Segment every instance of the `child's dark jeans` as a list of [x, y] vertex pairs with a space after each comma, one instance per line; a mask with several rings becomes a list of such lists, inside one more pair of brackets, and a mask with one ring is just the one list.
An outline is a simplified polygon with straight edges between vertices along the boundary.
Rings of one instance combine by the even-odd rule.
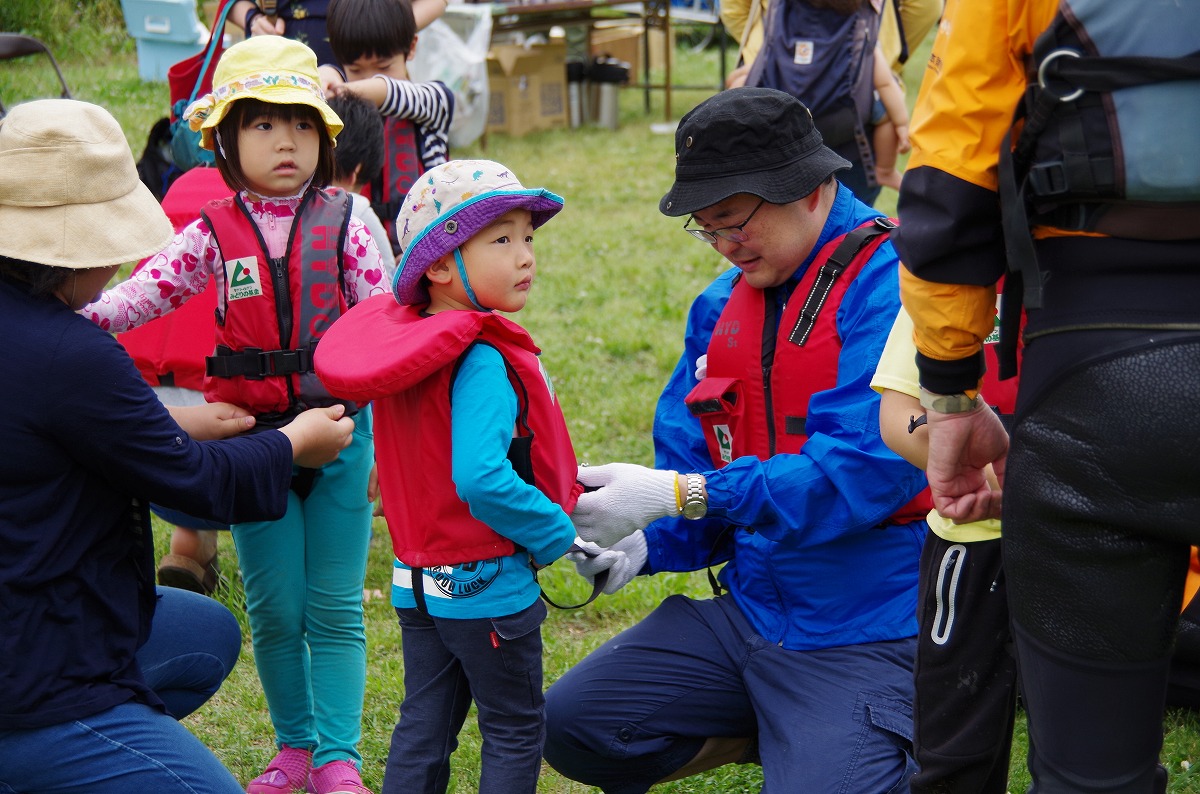
[[383, 784], [383, 794], [439, 794], [447, 789], [450, 773], [450, 759], [472, 700], [476, 703], [482, 744], [479, 784], [480, 792], [535, 793], [545, 739], [541, 625], [547, 610], [541, 600], [522, 611], [502, 618], [452, 619], [433, 617], [414, 609], [396, 608], [402, 632], [405, 695], [391, 742]]

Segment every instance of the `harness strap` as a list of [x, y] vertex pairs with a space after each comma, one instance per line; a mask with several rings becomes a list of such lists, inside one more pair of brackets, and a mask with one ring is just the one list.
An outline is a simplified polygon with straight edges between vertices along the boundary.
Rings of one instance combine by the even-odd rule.
[[429, 615], [423, 584], [423, 573], [424, 569], [420, 567], [410, 567], [412, 590], [416, 608], [422, 615]]
[[854, 260], [858, 253], [876, 237], [890, 233], [897, 225], [890, 220], [879, 216], [870, 224], [865, 224], [849, 232], [823, 264], [806, 298], [796, 323], [789, 335], [789, 341], [799, 346], [804, 346], [837, 279]]
[[225, 345], [218, 345], [214, 355], [205, 357], [206, 375], [213, 377], [229, 378], [241, 376], [249, 380], [260, 380], [269, 376], [284, 376], [294, 374], [306, 374], [314, 371], [313, 356], [317, 342], [314, 341], [309, 347], [292, 350], [282, 350], [265, 351], [260, 348], [247, 348], [241, 351], [234, 351]]
[[[540, 596], [547, 604], [561, 610], [570, 610], [580, 608], [589, 604], [597, 598], [602, 592], [607, 583], [609, 576], [609, 570], [600, 571], [594, 578], [592, 591], [585, 601], [574, 605], [561, 605], [554, 601], [539, 584]], [[597, 555], [573, 543], [566, 553], [579, 552], [584, 554], [589, 558]], [[537, 579], [537, 569], [534, 569], [535, 582]]]

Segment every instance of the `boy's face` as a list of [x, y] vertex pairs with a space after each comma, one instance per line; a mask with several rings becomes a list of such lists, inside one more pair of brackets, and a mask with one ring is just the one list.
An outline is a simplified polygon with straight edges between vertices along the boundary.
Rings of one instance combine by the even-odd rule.
[[[533, 249], [533, 227], [531, 213], [525, 209], [513, 209], [477, 233], [460, 248], [469, 283], [480, 305], [503, 312], [516, 312], [525, 306], [536, 272], [536, 262]], [[449, 255], [429, 269], [428, 276], [433, 283], [442, 282], [447, 289], [438, 291], [458, 305], [445, 308], [473, 309], [459, 278], [453, 256]], [[437, 273], [439, 268], [444, 268], [442, 278]]]
[[388, 56], [370, 55], [365, 55], [351, 63], [343, 65], [347, 81], [367, 79], [380, 74], [399, 80], [408, 80], [407, 63], [415, 51], [416, 41], [414, 37], [413, 45], [408, 54], [396, 53]]

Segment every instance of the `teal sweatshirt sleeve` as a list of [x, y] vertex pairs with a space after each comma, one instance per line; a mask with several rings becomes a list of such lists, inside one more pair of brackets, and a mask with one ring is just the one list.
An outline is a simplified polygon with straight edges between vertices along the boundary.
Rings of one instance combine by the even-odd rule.
[[565, 512], [537, 488], [523, 481], [516, 473], [507, 457], [518, 412], [518, 404], [501, 355], [496, 349], [484, 344], [475, 344], [463, 358], [451, 390], [452, 458], [452, 475], [459, 497], [467, 503], [472, 515], [490, 526], [494, 531], [526, 549], [539, 565], [549, 564], [566, 552], [575, 539], [574, 528]]

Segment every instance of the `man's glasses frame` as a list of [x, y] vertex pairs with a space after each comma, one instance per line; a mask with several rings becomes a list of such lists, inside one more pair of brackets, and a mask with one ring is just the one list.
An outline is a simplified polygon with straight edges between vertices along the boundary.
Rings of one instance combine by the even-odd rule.
[[693, 216], [689, 215], [684, 224], [684, 231], [700, 241], [710, 244], [715, 244], [719, 238], [738, 243], [747, 241], [749, 236], [743, 229], [766, 202], [766, 198], [760, 198], [759, 202], [746, 219], [739, 224], [721, 228], [711, 231], [695, 228], [688, 228], [688, 224], [692, 222]]

